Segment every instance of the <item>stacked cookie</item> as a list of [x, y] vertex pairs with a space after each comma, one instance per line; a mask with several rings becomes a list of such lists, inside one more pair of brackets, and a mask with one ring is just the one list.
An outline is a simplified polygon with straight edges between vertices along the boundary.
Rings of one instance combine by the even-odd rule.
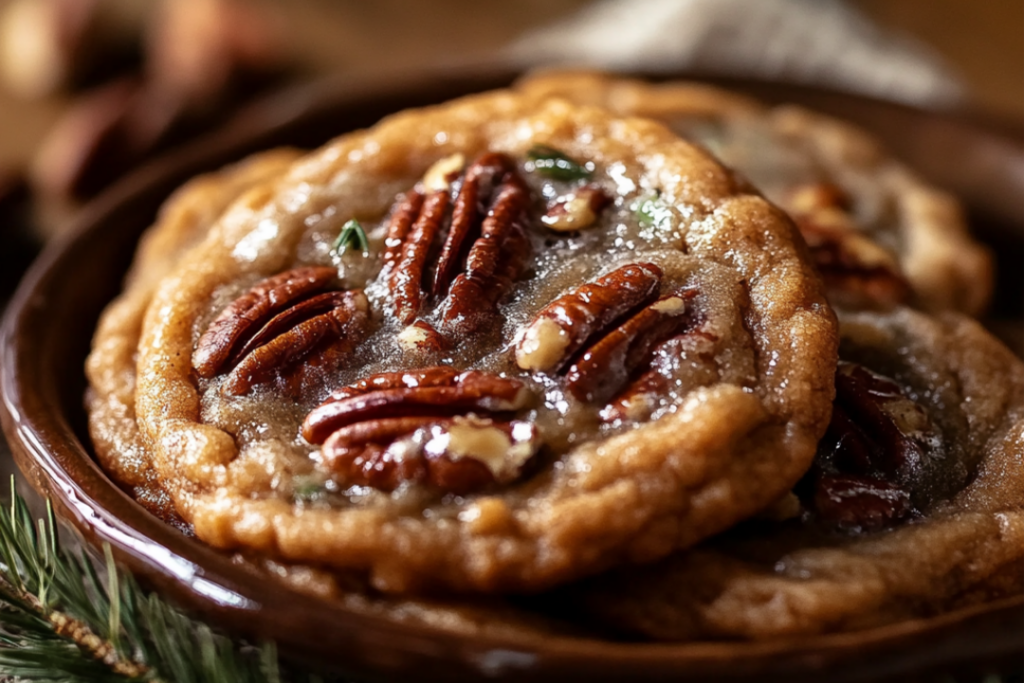
[[[343, 136], [309, 155], [276, 151], [191, 183], [172, 198], [141, 247], [123, 294], [103, 316], [88, 364], [90, 427], [100, 461], [147, 508], [210, 544], [254, 558], [305, 591], [392, 606], [391, 614], [459, 613], [443, 623], [478, 629], [480, 609], [530, 634], [560, 628], [545, 605], [558, 605], [561, 619], [668, 639], [756, 637], [867, 626], [1020, 591], [1016, 567], [1024, 550], [1024, 434], [1024, 367], [974, 323], [945, 309], [978, 312], [988, 296], [988, 255], [970, 240], [951, 199], [931, 189], [846, 126], [795, 110], [767, 111], [743, 99], [690, 85], [653, 86], [585, 74], [531, 77], [512, 89], [391, 116], [370, 130]], [[541, 593], [540, 608], [511, 607], [490, 597]]]
[[794, 495], [744, 527], [654, 565], [616, 572], [571, 590], [572, 598], [614, 627], [660, 639], [753, 638], [853, 629], [931, 614], [1022, 590], [1020, 564], [1024, 543], [1024, 404], [1024, 369], [1018, 359], [965, 314], [980, 314], [991, 292], [991, 264], [986, 250], [972, 240], [954, 198], [924, 184], [859, 129], [790, 105], [770, 109], [728, 93], [693, 84], [652, 85], [589, 74], [554, 74], [527, 79], [520, 87], [533, 94], [559, 94], [602, 105], [620, 113], [655, 117], [750, 178], [791, 215], [805, 239], [839, 317], [841, 344], [832, 417], [810, 470], [794, 488]]

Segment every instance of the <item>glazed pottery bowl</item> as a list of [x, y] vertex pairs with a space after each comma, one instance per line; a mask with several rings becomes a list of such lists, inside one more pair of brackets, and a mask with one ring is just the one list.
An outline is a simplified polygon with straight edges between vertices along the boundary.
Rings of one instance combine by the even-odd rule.
[[[299, 87], [253, 107], [219, 133], [142, 169], [91, 205], [74, 227], [40, 256], [7, 309], [0, 342], [4, 428], [19, 466], [37, 490], [54, 501], [58, 514], [94, 544], [108, 543], [120, 561], [150, 585], [202, 617], [246, 638], [275, 640], [284, 653], [326, 669], [372, 677], [411, 680], [457, 680], [496, 679], [565, 680], [784, 681], [900, 679], [929, 672], [983, 671], [1019, 665], [1024, 641], [1024, 600], [1012, 599], [938, 617], [854, 633], [755, 643], [654, 644], [617, 642], [566, 636], [530, 642], [496, 638], [466, 638], [431, 628], [401, 624], [319, 601], [272, 582], [257, 570], [184, 535], [147, 513], [106, 477], [93, 458], [85, 428], [83, 364], [99, 313], [118, 291], [139, 235], [152, 221], [162, 200], [186, 179], [256, 151], [283, 144], [313, 147], [340, 133], [371, 124], [388, 113], [506, 84], [516, 75], [507, 71], [442, 72], [370, 82], [351, 79]], [[894, 151], [931, 180], [960, 195], [969, 206], [973, 225], [1004, 261], [994, 313], [997, 329], [1009, 335], [1019, 334], [1024, 288], [1024, 159], [1019, 136], [957, 116], [931, 113], [857, 97], [778, 84], [718, 81], [767, 100], [793, 102], [856, 121], [878, 134]]]

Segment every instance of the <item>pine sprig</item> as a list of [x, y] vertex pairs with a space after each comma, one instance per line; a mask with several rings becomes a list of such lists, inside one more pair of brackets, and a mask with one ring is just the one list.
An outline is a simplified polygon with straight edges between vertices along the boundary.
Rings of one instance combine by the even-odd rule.
[[[178, 611], [155, 594], [146, 594], [130, 575], [117, 569], [109, 547], [105, 547], [105, 562], [97, 563], [82, 551], [74, 553], [61, 548], [52, 508], [48, 502], [46, 520], [34, 520], [24, 500], [16, 492], [12, 478], [10, 507], [0, 510], [0, 673], [20, 680], [42, 682], [123, 683], [127, 681], [147, 681], [153, 683], [200, 683], [208, 681], [237, 681], [241, 683], [283, 683], [275, 647], [271, 644], [256, 648], [238, 644]], [[300, 675], [289, 680], [318, 680], [316, 676]]]

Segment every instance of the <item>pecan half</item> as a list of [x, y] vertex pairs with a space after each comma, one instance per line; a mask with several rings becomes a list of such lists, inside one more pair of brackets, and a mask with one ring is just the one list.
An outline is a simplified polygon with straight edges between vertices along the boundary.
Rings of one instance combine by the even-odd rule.
[[367, 327], [368, 301], [361, 291], [327, 291], [337, 275], [332, 268], [305, 267], [290, 270], [262, 281], [231, 303], [210, 325], [197, 342], [192, 359], [193, 366], [199, 376], [208, 379], [227, 372], [222, 391], [230, 395], [243, 395], [259, 384], [276, 381], [287, 395], [297, 396], [312, 382], [321, 379], [340, 364], [351, 352]]
[[413, 434], [420, 430], [438, 422], [437, 417], [403, 417], [376, 420], [345, 426], [332, 433], [326, 440], [321, 450], [321, 457], [324, 465], [347, 485], [369, 486], [385, 491], [392, 491], [407, 481], [422, 481], [427, 475], [424, 459], [417, 454], [407, 458], [406, 449], [390, 448], [394, 442]]
[[[684, 331], [656, 345], [649, 354], [651, 358], [646, 364], [647, 369], [600, 411], [600, 418], [606, 422], [637, 422], [648, 419], [668, 398], [675, 385], [680, 362], [687, 357], [704, 357], [709, 365], [714, 366], [712, 355], [714, 342], [718, 341], [718, 337], [702, 328], [703, 316], [691, 308], [689, 325]], [[696, 296], [695, 290], [688, 290], [683, 293], [688, 300]]]
[[411, 190], [402, 197], [393, 209], [386, 231], [384, 246], [385, 250], [383, 256], [383, 268], [391, 272], [402, 254], [403, 246], [411, 228], [421, 211], [424, 195], [416, 190]]
[[447, 336], [472, 331], [488, 320], [496, 309], [496, 304], [523, 270], [530, 252], [530, 245], [525, 231], [532, 196], [508, 155], [488, 152], [469, 166], [460, 180], [458, 174], [462, 163], [460, 155], [441, 160], [426, 173], [423, 183], [403, 197], [393, 211], [386, 233], [384, 263], [387, 274], [392, 312], [403, 325], [413, 324], [429, 295], [441, 303], [440, 332]]
[[339, 388], [332, 393], [328, 402], [341, 400], [350, 397], [377, 391], [401, 388], [448, 386], [452, 385], [461, 372], [451, 366], [434, 366], [409, 371], [385, 372], [371, 375], [345, 387]]
[[579, 400], [604, 403], [611, 399], [626, 383], [633, 372], [649, 360], [651, 351], [655, 345], [684, 331], [691, 326], [691, 318], [688, 314], [687, 301], [696, 295], [694, 289], [664, 296], [646, 307], [624, 322], [587, 349], [566, 373], [566, 388]]
[[851, 210], [851, 200], [849, 196], [841, 187], [829, 182], [811, 182], [793, 186], [788, 191], [785, 198], [786, 207], [789, 212], [797, 214], [812, 214], [819, 211], [835, 209], [847, 213]]
[[[490, 154], [482, 157], [467, 169], [453, 208], [450, 228], [444, 241], [434, 274], [433, 289], [434, 296], [442, 296], [448, 289], [458, 273], [460, 262], [466, 258], [468, 248], [472, 241], [472, 232], [480, 230], [482, 217], [488, 213], [489, 197], [494, 194], [503, 174], [514, 173], [511, 160], [504, 155]], [[514, 181], [522, 182], [515, 176]]]
[[479, 371], [459, 372], [449, 367], [432, 367], [410, 372], [380, 373], [340, 389], [306, 417], [301, 434], [311, 443], [323, 445], [320, 455], [322, 465], [345, 486], [364, 485], [388, 492], [406, 482], [424, 483], [447, 493], [466, 494], [494, 485], [514, 482], [539, 448], [539, 435], [531, 423], [498, 417], [524, 407], [529, 397], [523, 383]]
[[559, 232], [568, 232], [582, 230], [594, 225], [605, 207], [612, 202], [612, 198], [602, 189], [595, 185], [586, 185], [559, 199], [548, 207], [547, 211], [541, 218], [541, 222], [550, 229]]
[[407, 351], [422, 353], [439, 353], [447, 348], [447, 343], [444, 337], [430, 324], [422, 320], [418, 320], [401, 331], [397, 338], [400, 346]]
[[452, 283], [441, 310], [441, 325], [447, 334], [466, 334], [481, 327], [494, 313], [497, 303], [525, 267], [530, 248], [524, 227], [526, 215], [530, 202], [529, 192], [522, 180], [515, 175], [498, 190], [496, 199], [482, 224], [480, 234], [471, 247], [465, 261], [464, 271], [458, 275]]
[[491, 413], [514, 411], [524, 406], [529, 395], [524, 385], [518, 381], [475, 370], [460, 372], [448, 367], [434, 367], [410, 372], [380, 373], [334, 392], [326, 401], [311, 412], [304, 421], [302, 435], [311, 443], [322, 443], [328, 434], [346, 425], [366, 420], [403, 415], [453, 415], [466, 412]]
[[691, 329], [696, 321], [687, 304], [696, 296], [696, 290], [682, 290], [669, 293], [657, 299], [662, 277], [662, 270], [650, 262], [624, 266], [566, 294], [544, 307], [523, 333], [515, 349], [516, 361], [520, 368], [537, 372], [564, 374], [566, 390], [580, 401], [605, 403], [615, 396], [639, 369], [649, 366], [656, 346]]
[[611, 402], [606, 405], [600, 412], [600, 416], [603, 422], [629, 421], [636, 422], [644, 419], [651, 415], [657, 407], [659, 401], [666, 396], [671, 388], [672, 380], [667, 374], [653, 368], [644, 373]]
[[322, 463], [346, 485], [370, 486], [383, 491], [392, 491], [406, 482], [425, 483], [441, 491], [463, 495], [476, 492], [489, 486], [514, 482], [537, 449], [537, 435], [535, 426], [523, 421], [500, 422], [487, 418], [457, 416], [452, 418], [414, 417], [384, 419], [360, 423], [339, 429], [328, 438], [321, 451]]
[[879, 477], [861, 476], [845, 474], [821, 474], [814, 489], [813, 506], [817, 517], [845, 529], [869, 530], [884, 528], [915, 513], [909, 494], [898, 486]]
[[924, 410], [907, 396], [896, 382], [853, 363], [840, 362], [836, 377], [836, 395], [831, 422], [819, 445], [814, 467], [799, 488], [804, 504], [817, 518], [843, 528], [861, 530], [876, 529], [918, 514], [919, 503], [927, 503], [928, 462], [942, 455], [942, 437]]
[[641, 263], [621, 267], [556, 299], [541, 310], [516, 345], [515, 354], [517, 363], [521, 369], [539, 372], [551, 372], [561, 370], [574, 355], [593, 338], [602, 334], [612, 323], [656, 298], [663, 273], [655, 264]]
[[421, 309], [424, 297], [423, 284], [424, 275], [432, 246], [447, 212], [450, 200], [447, 191], [436, 191], [423, 198], [419, 214], [402, 243], [401, 253], [394, 268], [391, 272], [389, 284], [394, 315], [403, 324], [407, 325], [413, 322]]
[[848, 213], [849, 201], [842, 190], [831, 184], [817, 183], [795, 187], [787, 198], [786, 204], [797, 226], [808, 245], [814, 262], [822, 276], [833, 303], [859, 308], [886, 309], [907, 301], [911, 294], [910, 285], [901, 273], [898, 262], [891, 254], [862, 233]]

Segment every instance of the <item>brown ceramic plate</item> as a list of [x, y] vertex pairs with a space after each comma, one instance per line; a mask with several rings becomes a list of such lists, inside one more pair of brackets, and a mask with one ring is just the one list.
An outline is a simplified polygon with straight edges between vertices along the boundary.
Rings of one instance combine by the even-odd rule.
[[[0, 340], [4, 429], [21, 469], [39, 492], [54, 499], [59, 514], [94, 544], [109, 543], [120, 561], [161, 591], [236, 634], [275, 640], [284, 653], [335, 670], [381, 678], [402, 676], [406, 680], [475, 680], [481, 678], [547, 680], [789, 681], [901, 679], [912, 673], [1013, 670], [1024, 652], [1024, 600], [1014, 599], [941, 616], [857, 633], [755, 643], [639, 644], [564, 637], [529, 643], [487, 638], [470, 639], [354, 613], [291, 591], [151, 517], [106, 477], [92, 458], [85, 428], [83, 363], [99, 312], [117, 292], [139, 235], [150, 224], [161, 201], [185, 179], [260, 149], [283, 144], [314, 146], [341, 132], [368, 125], [387, 113], [505, 84], [515, 76], [511, 72], [475, 71], [373, 81], [344, 80], [297, 88], [248, 111], [221, 133], [140, 170], [92, 205], [68, 234], [47, 249], [28, 273], [7, 312]], [[1024, 249], [1024, 157], [1019, 140], [968, 120], [825, 91], [761, 83], [724, 83], [769, 100], [802, 103], [861, 122], [883, 137], [895, 151], [933, 180], [960, 194], [970, 206], [975, 225], [996, 247], [1005, 263], [995, 313], [1001, 320], [1020, 320]]]

